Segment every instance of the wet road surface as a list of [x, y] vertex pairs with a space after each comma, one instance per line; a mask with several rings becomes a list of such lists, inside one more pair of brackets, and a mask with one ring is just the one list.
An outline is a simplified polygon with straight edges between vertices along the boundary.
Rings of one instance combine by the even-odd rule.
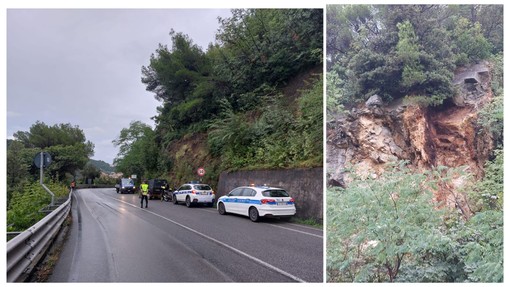
[[74, 192], [73, 197], [71, 230], [59, 260], [49, 281], [54, 282], [301, 282], [323, 282], [323, 231], [312, 227], [268, 219], [258, 223], [253, 223], [246, 217], [231, 215], [221, 216], [214, 208], [200, 207], [189, 208], [185, 206], [157, 200], [150, 200], [148, 208], [140, 208], [140, 201], [137, 194], [117, 194], [114, 189], [82, 189]]

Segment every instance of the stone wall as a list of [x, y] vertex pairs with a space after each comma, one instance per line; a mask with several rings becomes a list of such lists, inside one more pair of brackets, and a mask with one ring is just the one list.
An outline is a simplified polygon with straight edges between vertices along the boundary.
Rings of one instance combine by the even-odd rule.
[[284, 189], [294, 198], [297, 210], [296, 217], [303, 219], [311, 219], [322, 223], [323, 217], [323, 168], [313, 168], [311, 169], [268, 170], [228, 172], [221, 173], [218, 184], [217, 193], [217, 198], [226, 194], [236, 187], [250, 184], [261, 185], [266, 184], [270, 186], [280, 187]]

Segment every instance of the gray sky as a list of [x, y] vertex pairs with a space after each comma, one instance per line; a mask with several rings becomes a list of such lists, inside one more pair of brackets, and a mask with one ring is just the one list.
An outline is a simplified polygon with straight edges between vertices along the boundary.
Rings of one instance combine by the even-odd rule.
[[118, 151], [111, 142], [120, 134], [120, 129], [129, 127], [130, 122], [139, 120], [154, 127], [154, 123], [150, 118], [157, 114], [156, 107], [161, 105], [141, 82], [141, 67], [149, 64], [150, 55], [155, 52], [159, 43], [171, 46], [170, 29], [186, 34], [205, 51], [209, 43], [213, 42], [219, 25], [216, 17], [230, 17], [230, 10], [210, 9], [25, 9], [8, 9], [7, 14], [7, 138], [12, 138], [14, 132], [28, 130], [38, 120], [50, 125], [68, 123], [83, 130], [87, 139], [95, 144], [94, 159], [112, 162]]

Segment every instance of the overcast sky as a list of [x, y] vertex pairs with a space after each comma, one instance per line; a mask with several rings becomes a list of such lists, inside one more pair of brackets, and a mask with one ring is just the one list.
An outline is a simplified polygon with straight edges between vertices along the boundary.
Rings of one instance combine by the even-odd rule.
[[119, 135], [121, 129], [129, 127], [130, 122], [139, 120], [154, 127], [154, 121], [149, 119], [157, 114], [156, 107], [161, 105], [141, 82], [141, 67], [149, 64], [150, 55], [155, 52], [159, 43], [166, 44], [171, 48], [170, 29], [185, 33], [205, 51], [209, 43], [214, 42], [216, 32], [219, 27], [217, 17], [230, 17], [230, 10], [198, 9], [143, 9], [139, 10], [71, 9], [8, 9], [7, 14], [7, 138], [12, 138], [13, 133], [28, 130], [38, 120], [50, 125], [68, 123], [83, 130], [87, 139], [95, 144], [94, 159], [112, 163], [118, 151], [111, 142]]

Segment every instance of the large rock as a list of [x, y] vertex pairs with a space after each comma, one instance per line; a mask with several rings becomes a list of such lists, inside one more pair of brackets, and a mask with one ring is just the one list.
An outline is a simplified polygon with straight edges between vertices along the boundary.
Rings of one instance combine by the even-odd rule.
[[[354, 109], [348, 114], [327, 124], [327, 170], [328, 184], [345, 186], [350, 183], [345, 171], [350, 167], [360, 175], [373, 177], [383, 172], [387, 163], [398, 160], [408, 160], [416, 170], [427, 170], [437, 166], [458, 167], [465, 166], [477, 179], [483, 175], [483, 166], [493, 148], [493, 142], [490, 132], [481, 128], [478, 124], [478, 112], [492, 97], [490, 86], [490, 75], [485, 66], [477, 66], [454, 77], [460, 92], [456, 97], [460, 104], [440, 107], [405, 106], [401, 100], [382, 108], [382, 102], [375, 96], [367, 101], [362, 108]], [[458, 198], [454, 190], [437, 194], [436, 200], [455, 204]]]

